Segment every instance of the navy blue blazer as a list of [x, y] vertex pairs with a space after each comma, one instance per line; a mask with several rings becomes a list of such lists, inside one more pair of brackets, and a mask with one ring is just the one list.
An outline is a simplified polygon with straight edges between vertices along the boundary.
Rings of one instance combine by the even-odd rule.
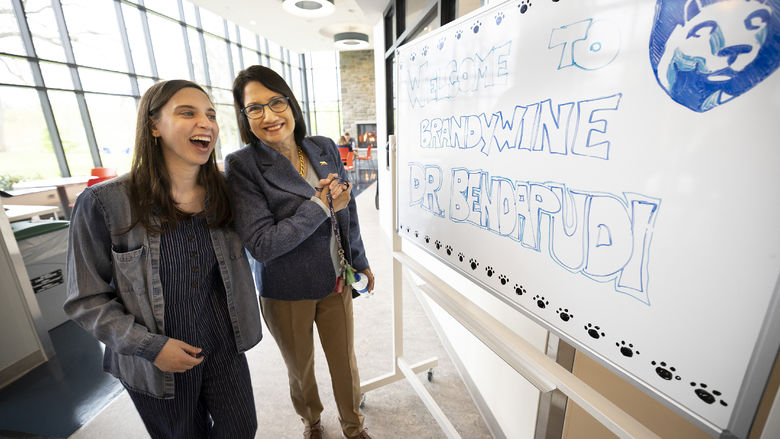
[[[322, 299], [332, 292], [336, 281], [330, 254], [330, 238], [332, 231], [330, 218], [318, 203], [311, 199], [316, 193], [288, 159], [275, 150], [257, 140], [228, 155], [225, 160], [225, 171], [234, 217], [234, 228], [241, 238], [245, 247], [259, 264], [255, 272], [257, 286], [261, 296], [283, 300]], [[369, 268], [361, 236], [354, 196], [346, 208], [336, 213], [346, 257], [358, 272]], [[329, 173], [337, 173], [342, 179], [348, 179], [336, 145], [331, 139], [319, 136], [306, 137], [300, 146], [309, 159], [319, 178], [326, 178]]]

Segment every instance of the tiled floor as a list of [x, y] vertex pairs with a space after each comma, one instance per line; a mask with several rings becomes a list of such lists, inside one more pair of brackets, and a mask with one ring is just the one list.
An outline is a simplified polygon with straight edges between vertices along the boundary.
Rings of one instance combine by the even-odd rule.
[[[96, 415], [115, 397], [123, 391], [121, 384], [102, 370], [102, 345], [89, 334], [72, 322], [67, 322], [49, 332], [58, 355], [0, 391], [0, 437], [29, 437], [28, 435], [59, 437], [67, 437]], [[359, 169], [350, 172], [350, 179], [354, 182], [353, 193], [355, 197], [373, 184], [376, 179], [376, 162], [361, 162]]]
[[[70, 322], [54, 329], [52, 336], [58, 355], [46, 365], [40, 367], [0, 392], [0, 438], [67, 437], [74, 439], [139, 439], [149, 438], [127, 394], [113, 378], [103, 372], [100, 363], [101, 347], [91, 336]], [[352, 175], [363, 237], [377, 284], [374, 297], [357, 299], [354, 305], [355, 319], [355, 345], [361, 377], [365, 380], [384, 375], [392, 370], [392, 260], [387, 238], [379, 227], [379, 213], [375, 207], [375, 189], [370, 180], [375, 179], [376, 171], [362, 168]], [[485, 424], [415, 297], [404, 290], [404, 357], [411, 363], [434, 357], [438, 358], [434, 380], [423, 383], [464, 438], [479, 439], [491, 437]], [[264, 340], [247, 353], [251, 372], [259, 425], [256, 437], [261, 439], [300, 438], [303, 428], [290, 403], [285, 368], [276, 344], [266, 330]], [[367, 425], [373, 437], [439, 439], [443, 433], [409, 383], [402, 380], [367, 393], [364, 411]], [[327, 366], [319, 345], [315, 343], [315, 368], [324, 409], [322, 421], [328, 437], [341, 437]], [[32, 435], [6, 434], [2, 430], [21, 431]]]
[[123, 391], [121, 384], [102, 370], [102, 346], [93, 336], [69, 321], [51, 330], [50, 335], [57, 355], [0, 391], [0, 437], [27, 437], [33, 435], [56, 437], [67, 437], [93, 417], [114, 398]]

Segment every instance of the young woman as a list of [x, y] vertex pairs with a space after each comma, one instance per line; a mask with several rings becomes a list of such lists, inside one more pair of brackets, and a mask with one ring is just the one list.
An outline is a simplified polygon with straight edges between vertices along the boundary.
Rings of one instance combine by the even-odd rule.
[[368, 290], [373, 289], [374, 281], [361, 239], [356, 208], [336, 144], [324, 137], [305, 137], [306, 129], [299, 105], [285, 81], [273, 70], [260, 66], [252, 66], [239, 73], [232, 88], [241, 137], [248, 145], [226, 157], [226, 176], [232, 198], [236, 229], [251, 254], [259, 263], [256, 272], [263, 316], [269, 329], [277, 343], [287, 366], [291, 396], [295, 410], [305, 425], [304, 438], [321, 438], [320, 415], [323, 409], [318, 393], [314, 372], [313, 326], [315, 322], [329, 367], [343, 434], [349, 438], [370, 438], [363, 427], [363, 416], [360, 412], [360, 384], [353, 344], [352, 292], [342, 277], [340, 252], [354, 269], [366, 275], [369, 281]]
[[105, 344], [104, 369], [120, 379], [130, 396], [152, 438], [253, 438], [258, 424], [245, 352], [261, 339], [260, 313], [248, 261], [238, 236], [229, 227], [233, 220], [224, 180], [216, 165], [214, 149], [219, 133], [213, 105], [203, 89], [191, 81], [175, 80], [155, 84], [142, 96], [138, 111], [134, 156], [130, 173], [87, 188], [76, 200], [71, 221], [67, 277], [68, 297], [64, 308], [71, 318]]

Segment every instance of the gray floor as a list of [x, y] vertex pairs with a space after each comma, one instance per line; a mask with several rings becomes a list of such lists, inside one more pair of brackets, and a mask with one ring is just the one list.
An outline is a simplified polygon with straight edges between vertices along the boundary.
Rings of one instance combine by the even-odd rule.
[[[377, 286], [372, 297], [355, 299], [356, 349], [361, 376], [363, 381], [392, 372], [392, 262], [389, 242], [379, 229], [379, 213], [374, 206], [375, 187], [370, 187], [357, 197], [362, 234], [373, 271], [377, 279]], [[422, 373], [423, 382], [463, 438], [475, 439], [491, 437], [453, 364], [449, 359], [421, 306], [411, 292], [404, 291], [404, 356], [410, 364], [434, 357], [439, 358], [432, 382], [428, 382]], [[286, 371], [278, 349], [270, 335], [265, 330], [265, 339], [248, 353], [259, 422], [257, 438], [301, 438], [303, 427], [293, 410], [288, 395]], [[367, 393], [364, 411], [368, 430], [374, 438], [441, 438], [445, 435], [407, 381], [399, 381]], [[70, 437], [80, 439], [110, 437], [115, 439], [148, 437], [129, 397], [123, 392], [97, 416]], [[317, 346], [315, 361], [321, 396], [325, 409], [322, 416], [326, 438], [341, 438], [341, 434], [326, 365], [321, 349]]]

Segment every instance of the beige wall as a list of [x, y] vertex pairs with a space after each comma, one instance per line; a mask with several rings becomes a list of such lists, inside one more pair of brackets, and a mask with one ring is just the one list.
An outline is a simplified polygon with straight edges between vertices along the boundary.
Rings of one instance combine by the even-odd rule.
[[[663, 405], [611, 372], [582, 353], [577, 352], [573, 369], [574, 374], [629, 414], [664, 439], [711, 439], [712, 437], [670, 409]], [[577, 405], [570, 400], [567, 407], [563, 434], [562, 439], [589, 439], [594, 438], [605, 439], [617, 437]]]

